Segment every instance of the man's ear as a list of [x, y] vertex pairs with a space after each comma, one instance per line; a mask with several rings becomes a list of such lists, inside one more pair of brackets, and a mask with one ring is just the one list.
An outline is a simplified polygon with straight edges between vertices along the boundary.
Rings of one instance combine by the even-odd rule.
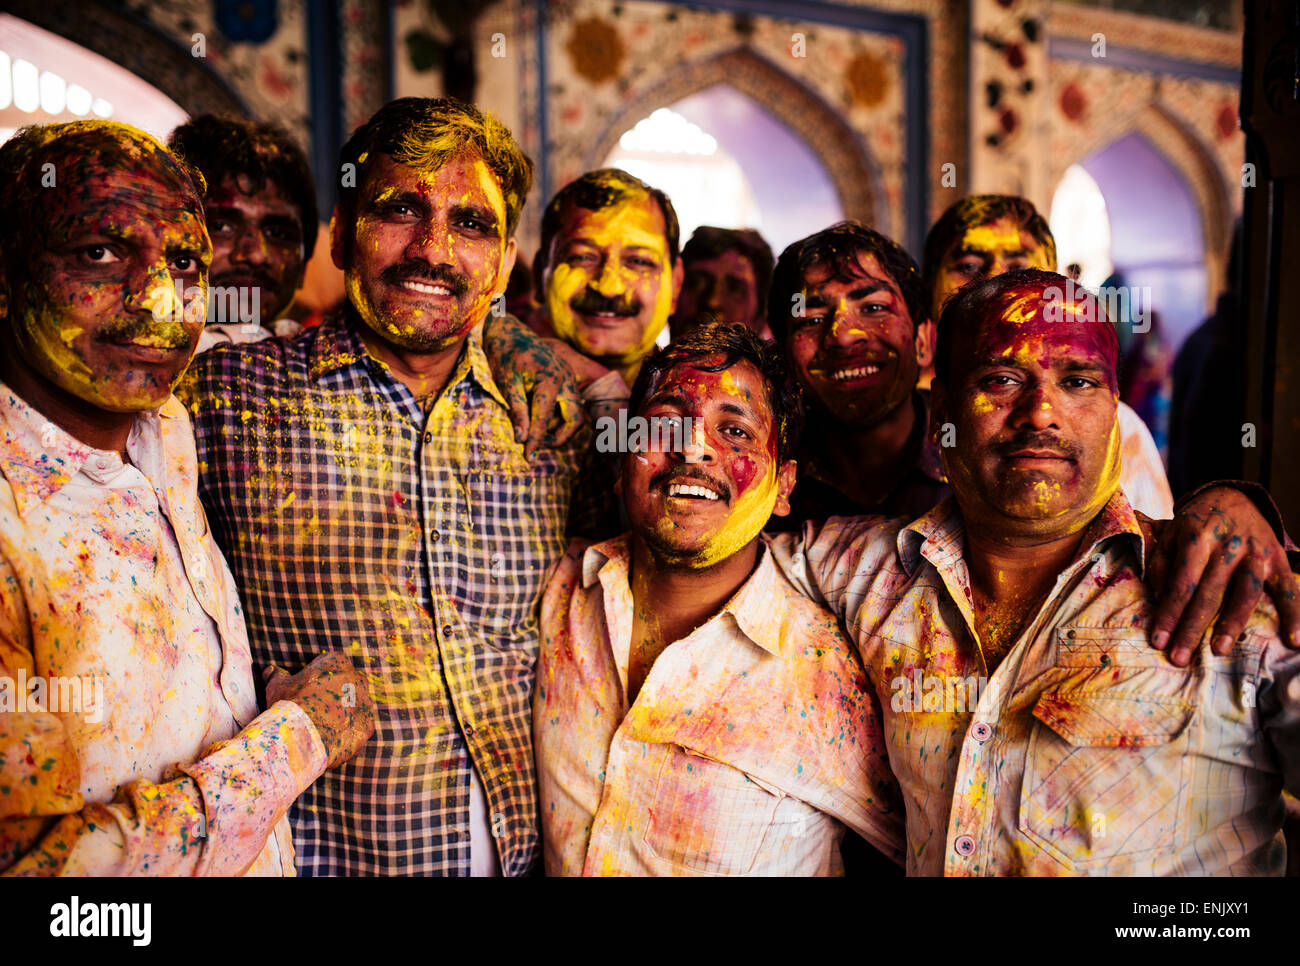
[[926, 320], [916, 325], [915, 344], [917, 361], [920, 368], [924, 369], [932, 365], [934, 361], [937, 332], [937, 328], [934, 322], [930, 320]]
[[772, 516], [786, 516], [790, 514], [791, 510], [789, 498], [795, 486], [797, 474], [797, 461], [790, 460], [781, 465], [777, 478], [777, 498], [772, 512]]
[[504, 296], [517, 258], [518, 247], [516, 238], [512, 237], [507, 242], [502, 256], [500, 272], [493, 291], [494, 296]]
[[340, 206], [336, 205], [331, 216], [329, 225], [331, 258], [336, 267], [342, 270], [346, 270], [345, 257], [346, 244], [344, 239]]
[[673, 294], [671, 310], [670, 314], [676, 311], [678, 299], [679, 295], [684, 283], [684, 262], [679, 254], [672, 271], [672, 288]]

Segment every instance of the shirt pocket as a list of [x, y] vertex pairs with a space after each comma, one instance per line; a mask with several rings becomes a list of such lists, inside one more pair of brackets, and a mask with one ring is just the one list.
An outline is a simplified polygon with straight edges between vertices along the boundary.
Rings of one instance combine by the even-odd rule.
[[1018, 816], [1019, 830], [1068, 868], [1083, 872], [1141, 864], [1154, 855], [1180, 849], [1188, 840], [1190, 745], [1200, 671], [1175, 667], [1130, 629], [1071, 628], [1058, 632], [1058, 665], [1045, 673], [1034, 705]]
[[687, 874], [726, 876], [747, 875], [753, 870], [784, 794], [733, 767], [676, 745], [660, 769], [643, 843], [652, 854]]

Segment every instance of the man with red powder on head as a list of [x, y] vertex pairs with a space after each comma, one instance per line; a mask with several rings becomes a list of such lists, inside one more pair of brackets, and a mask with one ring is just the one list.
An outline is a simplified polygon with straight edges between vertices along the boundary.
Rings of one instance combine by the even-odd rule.
[[26, 128], [0, 148], [0, 629], [0, 872], [28, 875], [293, 875], [294, 851], [286, 814], [294, 799], [322, 773], [352, 758], [374, 729], [366, 682], [341, 653], [320, 654], [293, 678], [283, 673], [267, 683], [269, 709], [258, 715], [248, 639], [237, 591], [199, 503], [194, 439], [172, 387], [190, 360], [201, 328], [211, 249], [202, 219], [202, 178], [146, 134], [119, 124], [91, 121]]
[[[1282, 790], [1300, 790], [1300, 654], [1283, 646], [1273, 606], [1231, 610], [1185, 654], [1152, 648], [1153, 596], [1146, 587], [1143, 528], [1120, 488], [1116, 335], [1097, 300], [1053, 273], [1027, 269], [969, 285], [946, 305], [938, 331], [934, 406], [937, 422], [955, 427], [955, 443], [941, 451], [954, 496], [913, 522], [841, 517], [774, 540], [772, 554], [785, 574], [847, 622], [883, 711], [888, 755], [906, 800], [908, 873], [926, 875], [1278, 875], [1285, 867]], [[1277, 600], [1295, 606], [1288, 589]]]
[[[633, 391], [631, 411], [653, 427], [674, 427], [682, 444], [625, 453], [622, 482], [632, 532], [602, 543], [574, 542], [544, 591], [534, 723], [546, 870], [563, 875], [830, 875], [842, 871], [839, 844], [850, 827], [895, 861], [901, 862], [901, 809], [879, 730], [880, 712], [855, 655], [830, 614], [806, 600], [776, 571], [759, 535], [771, 514], [785, 514], [796, 470], [792, 457], [799, 424], [798, 404], [777, 348], [739, 324], [700, 327], [645, 361]], [[650, 429], [650, 440], [673, 436]]]
[[[1022, 268], [1057, 269], [1056, 243], [1047, 222], [1029, 200], [1014, 195], [970, 195], [950, 206], [928, 232], [924, 246], [922, 272], [924, 295], [930, 318], [938, 321], [944, 304], [963, 286], [973, 281]], [[1174, 501], [1160, 453], [1151, 432], [1132, 407], [1121, 401], [1118, 408], [1122, 447], [1121, 486], [1136, 509], [1156, 519], [1172, 516]], [[928, 388], [933, 377], [932, 351], [929, 364], [921, 366], [920, 387]]]

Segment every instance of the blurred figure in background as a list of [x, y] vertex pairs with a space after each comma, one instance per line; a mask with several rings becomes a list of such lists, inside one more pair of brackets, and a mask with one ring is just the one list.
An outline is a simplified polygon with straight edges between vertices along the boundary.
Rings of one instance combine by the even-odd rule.
[[763, 339], [771, 339], [772, 335], [766, 319], [767, 297], [774, 266], [774, 257], [770, 247], [758, 232], [748, 229], [729, 229], [701, 225], [682, 249], [682, 260], [685, 266], [685, 279], [676, 310], [669, 322], [671, 337], [677, 339], [697, 326], [701, 317], [710, 316], [714, 321], [744, 324]]

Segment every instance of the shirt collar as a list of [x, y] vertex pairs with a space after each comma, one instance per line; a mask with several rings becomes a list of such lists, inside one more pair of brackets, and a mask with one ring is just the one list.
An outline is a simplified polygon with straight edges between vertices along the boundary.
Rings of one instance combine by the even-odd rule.
[[[950, 567], [964, 556], [964, 525], [955, 497], [948, 497], [922, 516], [901, 530], [897, 538], [898, 558], [910, 577], [923, 557], [940, 570]], [[1075, 560], [1097, 554], [1113, 541], [1128, 541], [1134, 553], [1140, 578], [1145, 579], [1145, 548], [1142, 529], [1135, 513], [1121, 490], [1117, 488], [1111, 499], [1085, 528]]]
[[[80, 473], [87, 460], [100, 451], [82, 442], [48, 419], [0, 381], [0, 471], [13, 489], [18, 512], [25, 514], [31, 505], [48, 500]], [[145, 410], [138, 414], [132, 430], [133, 436], [161, 436], [161, 419], [184, 418], [184, 409], [175, 397], [171, 395], [160, 410]]]
[[[309, 357], [309, 372], [312, 379], [319, 380], [325, 376], [351, 366], [370, 364], [393, 378], [387, 366], [369, 354], [350, 312], [345, 309], [326, 318], [320, 325]], [[493, 378], [482, 343], [486, 317], [470, 330], [448, 387], [455, 385], [470, 376], [477, 384], [503, 407], [508, 405]]]
[[[781, 656], [785, 608], [781, 606], [790, 591], [780, 585], [778, 572], [764, 541], [759, 541], [759, 560], [754, 572], [709, 622], [729, 616], [741, 632], [756, 645], [775, 656]], [[625, 535], [587, 547], [581, 560], [582, 586], [589, 589], [598, 581], [606, 588], [613, 581], [629, 586], [631, 555], [631, 534]]]

